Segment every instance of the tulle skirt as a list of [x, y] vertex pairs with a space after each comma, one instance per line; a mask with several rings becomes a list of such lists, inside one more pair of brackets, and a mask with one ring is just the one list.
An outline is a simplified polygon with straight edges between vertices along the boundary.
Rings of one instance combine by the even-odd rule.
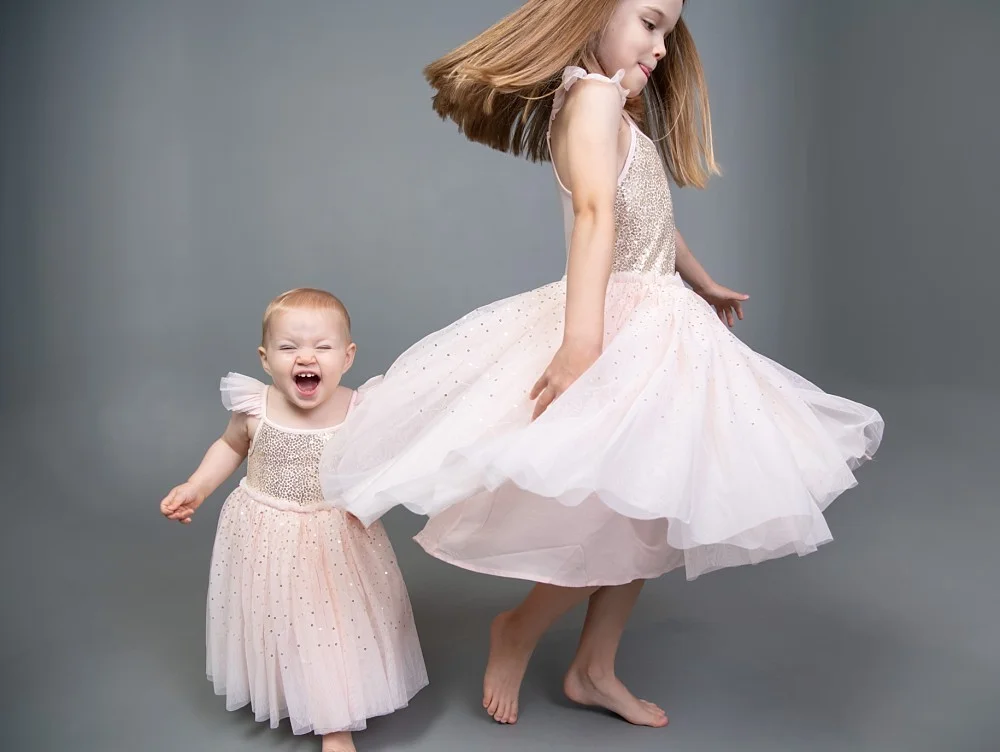
[[303, 511], [286, 502], [268, 498], [247, 487], [245, 480], [228, 498], [221, 512], [212, 558], [207, 611], [207, 673], [218, 694], [225, 695], [229, 711], [250, 704], [258, 721], [268, 720], [273, 728], [286, 716], [295, 734], [363, 730], [367, 718], [387, 714], [403, 707], [428, 681], [409, 600], [390, 542], [381, 525], [365, 527], [335, 508]]
[[530, 390], [561, 344], [566, 293], [565, 280], [480, 308], [408, 349], [382, 378], [372, 381], [344, 431], [327, 445], [320, 474], [326, 492], [343, 498], [342, 506], [368, 524], [399, 503], [432, 518], [417, 540], [433, 555], [469, 569], [567, 586], [618, 584], [683, 566], [689, 579], [715, 569], [812, 551], [832, 538], [822, 512], [839, 494], [856, 484], [854, 470], [874, 454], [882, 438], [883, 420], [875, 409], [824, 392], [801, 377], [747, 347], [720, 321], [709, 304], [683, 285], [678, 276], [614, 274], [607, 290], [605, 348], [598, 361], [533, 423]]

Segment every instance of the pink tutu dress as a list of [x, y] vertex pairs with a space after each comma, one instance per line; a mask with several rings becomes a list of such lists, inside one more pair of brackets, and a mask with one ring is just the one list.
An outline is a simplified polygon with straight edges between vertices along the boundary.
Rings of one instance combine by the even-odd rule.
[[278, 426], [266, 416], [267, 387], [256, 379], [231, 373], [220, 384], [225, 407], [259, 419], [247, 461], [247, 474], [222, 507], [212, 556], [207, 613], [207, 674], [230, 711], [250, 704], [258, 721], [269, 720], [272, 727], [288, 716], [294, 733], [325, 733], [366, 728], [366, 719], [401, 709], [428, 681], [407, 592], [389, 541], [381, 524], [365, 527], [329, 503], [321, 493], [317, 470], [323, 447], [340, 429], [302, 430]]
[[[832, 537], [822, 511], [840, 494], [856, 484], [854, 470], [873, 455], [882, 439], [883, 421], [877, 410], [828, 393], [744, 345], [719, 319], [711, 306], [683, 284], [675, 269], [675, 226], [668, 178], [653, 142], [630, 119], [631, 144], [614, 199], [616, 238], [606, 301], [604, 350], [598, 360], [533, 423], [530, 390], [562, 343], [567, 279], [485, 306], [415, 344], [369, 387], [373, 395], [352, 414], [349, 445], [334, 438], [324, 455], [320, 476], [325, 489], [367, 525], [399, 503], [431, 518], [416, 540], [435, 557], [469, 570], [566, 586], [612, 585], [656, 576], [682, 566], [689, 580], [711, 570], [813, 551]], [[554, 119], [570, 87], [583, 78], [598, 79], [626, 94], [619, 81], [568, 67], [553, 106]], [[557, 176], [569, 245], [574, 219], [571, 196]]]

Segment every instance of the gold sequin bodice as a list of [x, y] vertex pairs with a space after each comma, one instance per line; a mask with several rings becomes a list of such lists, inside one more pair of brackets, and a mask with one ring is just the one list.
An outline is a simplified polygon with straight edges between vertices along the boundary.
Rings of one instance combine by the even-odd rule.
[[[614, 202], [615, 233], [616, 237], [612, 263], [612, 273], [633, 273], [672, 276], [675, 272], [676, 248], [675, 228], [671, 193], [665, 170], [656, 147], [638, 128], [629, 122], [631, 141], [629, 154], [617, 187]], [[557, 176], [563, 204], [567, 251], [570, 247], [575, 216], [571, 195]]]
[[633, 142], [631, 161], [627, 164], [625, 173], [617, 188], [614, 205], [616, 238], [612, 267], [613, 272], [653, 273], [670, 276], [675, 272], [676, 242], [672, 198], [665, 170], [657, 150], [651, 141], [630, 124]]
[[323, 448], [337, 430], [333, 428], [316, 431], [299, 431], [280, 428], [262, 417], [247, 462], [247, 483], [250, 488], [281, 500], [302, 505], [311, 505], [324, 501], [318, 473]]

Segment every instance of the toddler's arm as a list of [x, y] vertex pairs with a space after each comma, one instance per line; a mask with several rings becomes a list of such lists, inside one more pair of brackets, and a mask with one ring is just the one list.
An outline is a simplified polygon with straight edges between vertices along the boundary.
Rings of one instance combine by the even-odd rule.
[[247, 455], [250, 443], [249, 418], [244, 413], [234, 412], [223, 435], [210, 446], [199, 466], [188, 481], [174, 488], [161, 502], [161, 513], [169, 519], [188, 524], [197, 508], [240, 466]]

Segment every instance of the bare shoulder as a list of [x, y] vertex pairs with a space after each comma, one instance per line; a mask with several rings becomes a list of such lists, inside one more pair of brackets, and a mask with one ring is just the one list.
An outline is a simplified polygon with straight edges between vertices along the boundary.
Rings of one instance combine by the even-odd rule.
[[248, 450], [251, 440], [259, 418], [240, 412], [233, 411], [230, 415], [229, 422], [222, 437], [236, 452], [245, 454]]
[[574, 84], [567, 93], [564, 107], [560, 115], [564, 117], [567, 124], [591, 123], [601, 125], [617, 127], [623, 109], [619, 87], [611, 82], [598, 79], [583, 79]]
[[556, 172], [565, 187], [577, 200], [603, 205], [610, 202], [615, 188], [616, 179], [628, 152], [627, 129], [622, 114], [623, 110], [621, 90], [613, 81], [597, 78], [588, 78], [577, 81], [567, 93], [563, 107], [558, 114], [552, 130], [552, 157]]

